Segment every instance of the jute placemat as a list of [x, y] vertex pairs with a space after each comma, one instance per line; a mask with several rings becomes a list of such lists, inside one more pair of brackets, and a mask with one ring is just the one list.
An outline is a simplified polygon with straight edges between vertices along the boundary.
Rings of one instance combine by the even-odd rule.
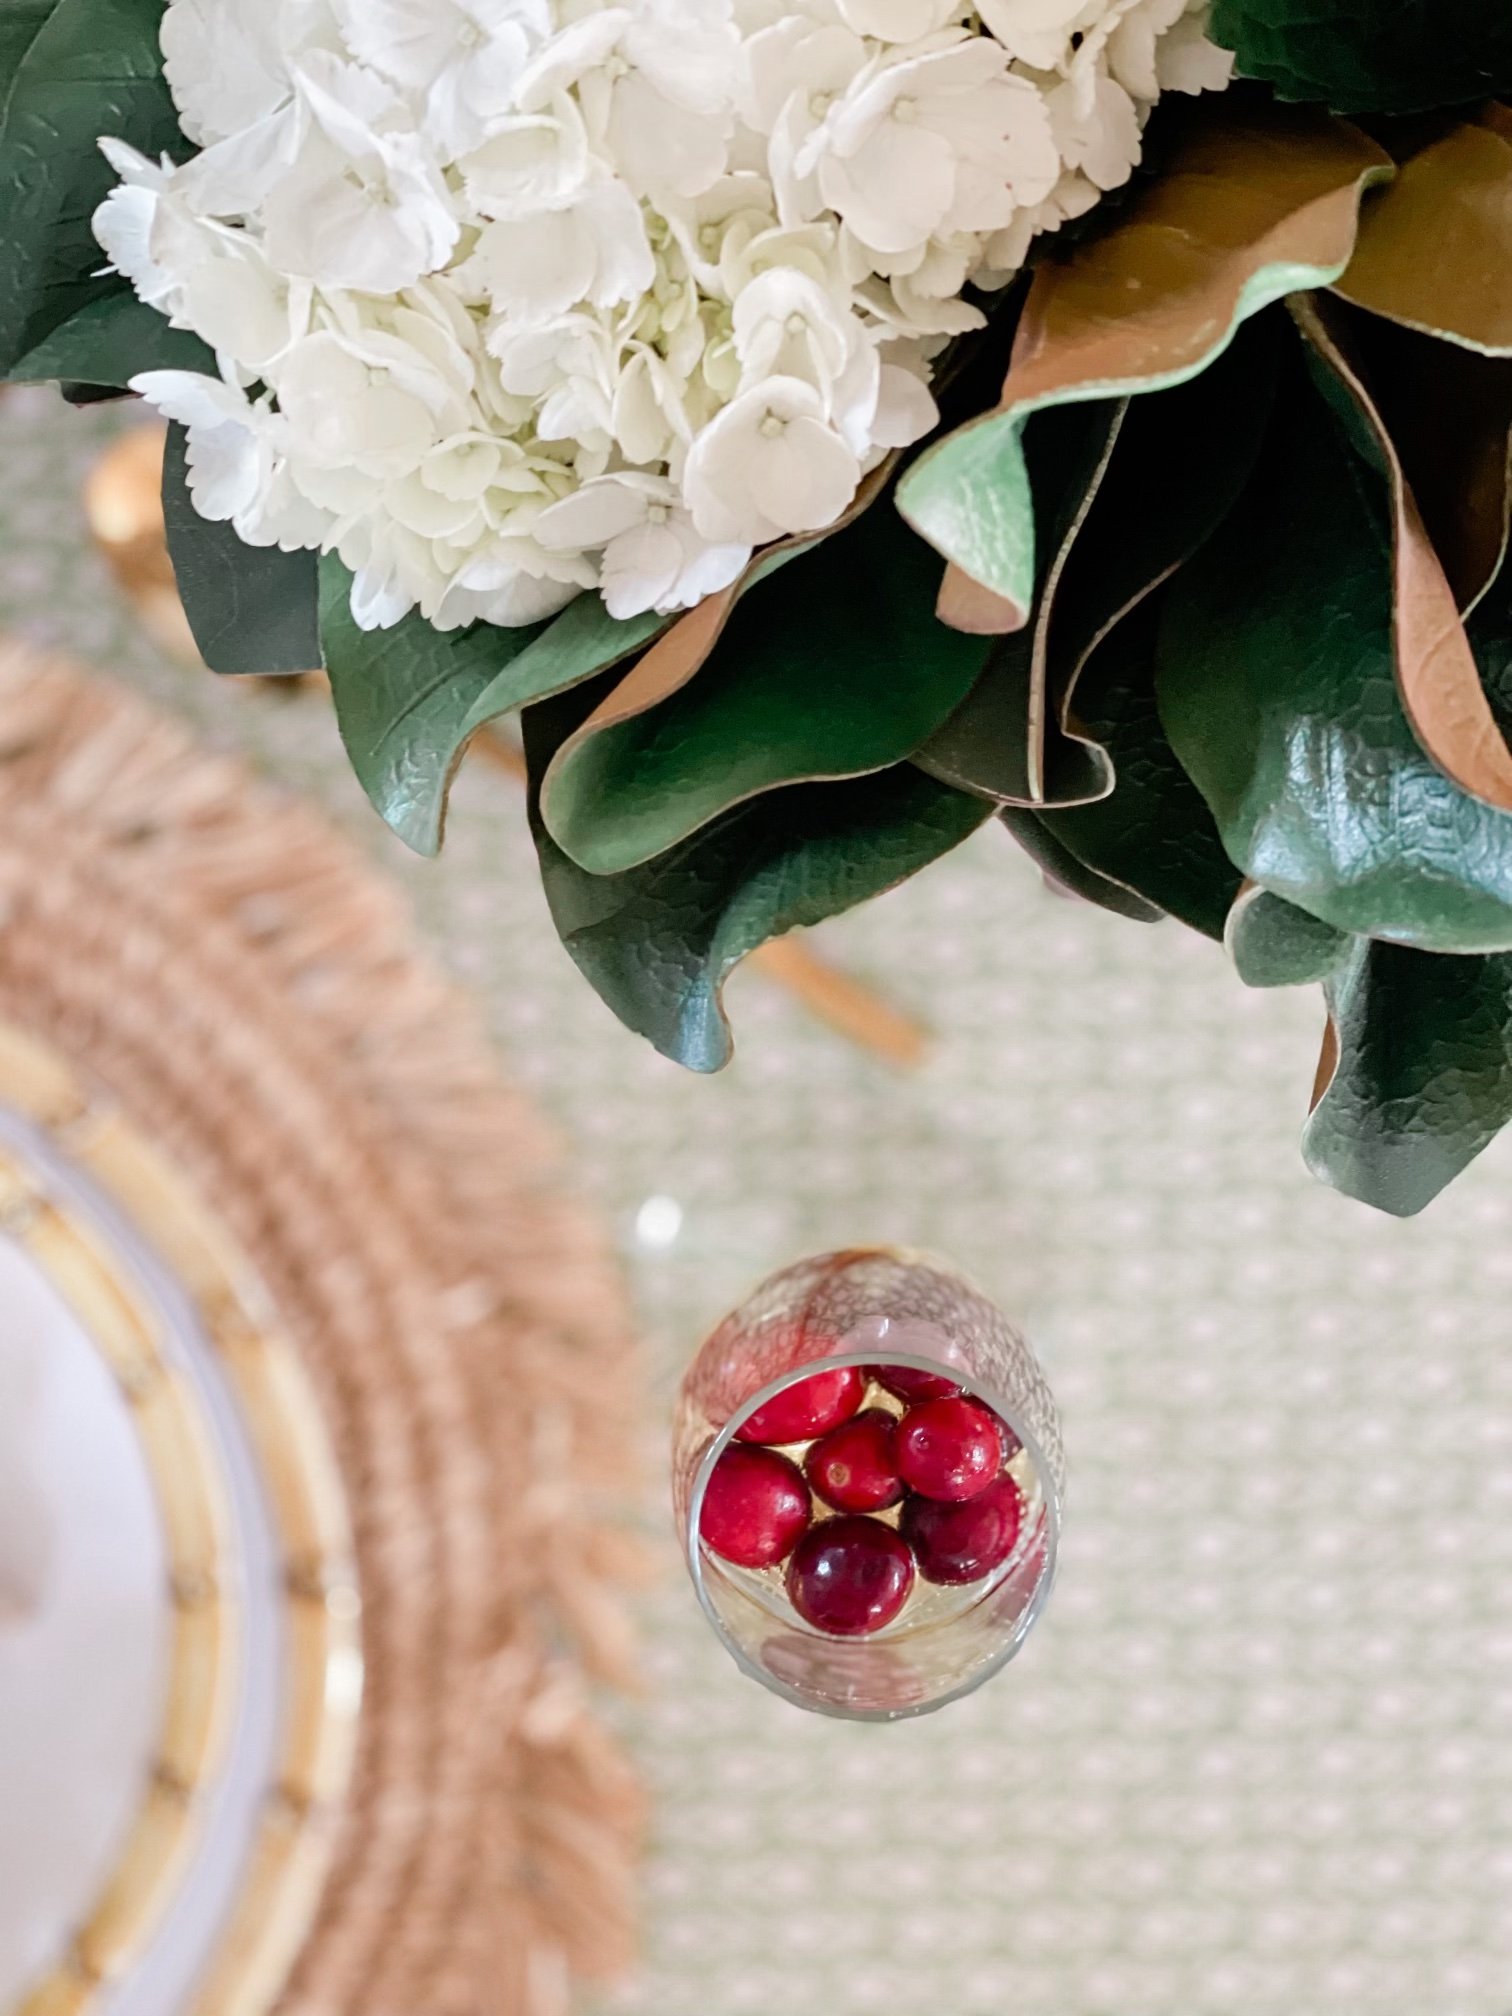
[[281, 2005], [300, 2016], [547, 2016], [569, 2005], [574, 1977], [612, 1974], [630, 1950], [638, 1797], [633, 1778], [589, 1705], [588, 1679], [627, 1679], [630, 1653], [614, 1585], [634, 1571], [633, 1548], [603, 1515], [621, 1486], [631, 1400], [627, 1320], [606, 1245], [565, 1189], [556, 1147], [529, 1104], [501, 1081], [467, 1004], [416, 955], [403, 903], [317, 816], [195, 745], [181, 728], [120, 691], [11, 645], [0, 645], [0, 1013], [47, 1036], [174, 1156], [257, 1265], [314, 1381], [350, 1499], [363, 1597], [367, 1687], [353, 1792], [317, 1923]]

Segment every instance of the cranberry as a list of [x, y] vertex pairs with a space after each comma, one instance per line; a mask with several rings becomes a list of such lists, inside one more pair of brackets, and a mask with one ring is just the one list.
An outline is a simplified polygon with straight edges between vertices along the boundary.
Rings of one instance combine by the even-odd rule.
[[796, 1547], [786, 1570], [786, 1589], [795, 1610], [806, 1622], [829, 1635], [860, 1636], [877, 1631], [898, 1616], [915, 1579], [913, 1559], [908, 1546], [894, 1529], [874, 1519], [860, 1516], [843, 1516], [814, 1525]]
[[953, 1397], [961, 1393], [961, 1386], [938, 1374], [899, 1365], [876, 1365], [868, 1368], [870, 1376], [888, 1392], [909, 1404], [931, 1399]]
[[1004, 1465], [1011, 1463], [1020, 1453], [1023, 1446], [1020, 1438], [1008, 1422], [993, 1409], [985, 1409], [995, 1424], [999, 1434], [1002, 1451], [1002, 1461]]
[[817, 1372], [790, 1385], [759, 1407], [736, 1431], [737, 1439], [747, 1442], [782, 1444], [804, 1441], [823, 1434], [855, 1414], [865, 1394], [865, 1377], [859, 1368], [850, 1366]]
[[894, 1449], [895, 1417], [883, 1409], [875, 1408], [860, 1412], [811, 1445], [803, 1466], [812, 1489], [837, 1511], [854, 1513], [875, 1512], [899, 1503], [906, 1489], [897, 1471]]
[[1002, 1463], [1002, 1444], [998, 1425], [987, 1409], [964, 1397], [930, 1400], [908, 1410], [895, 1431], [899, 1471], [908, 1485], [926, 1497], [954, 1502], [968, 1500], [983, 1491], [997, 1474]]
[[795, 1462], [773, 1450], [731, 1444], [722, 1452], [710, 1476], [700, 1512], [700, 1531], [703, 1541], [724, 1560], [747, 1568], [767, 1568], [787, 1558], [810, 1521], [811, 1506], [809, 1490]]
[[955, 1585], [976, 1582], [1008, 1559], [1018, 1542], [1024, 1509], [1022, 1494], [1013, 1478], [1001, 1475], [969, 1501], [951, 1504], [915, 1496], [906, 1501], [899, 1528], [913, 1550], [920, 1575], [931, 1584]]

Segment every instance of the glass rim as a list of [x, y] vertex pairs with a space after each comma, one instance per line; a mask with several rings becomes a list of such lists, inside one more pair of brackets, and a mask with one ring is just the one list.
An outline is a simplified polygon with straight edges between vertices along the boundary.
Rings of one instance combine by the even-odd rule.
[[[968, 1372], [916, 1353], [900, 1349], [879, 1360], [875, 1341], [866, 1349], [828, 1352], [767, 1382], [743, 1403], [711, 1440], [694, 1473], [682, 1535], [683, 1546], [698, 1601], [723, 1646], [744, 1673], [794, 1706], [839, 1720], [890, 1723], [924, 1716], [971, 1695], [1016, 1655], [1049, 1599], [1057, 1572], [1062, 1512], [1060, 1485], [1038, 1438], [1024, 1426], [1015, 1408], [1003, 1404]], [[1000, 1417], [1013, 1430], [1032, 1462], [1045, 1497], [1045, 1561], [1032, 1595], [1004, 1642], [958, 1685], [926, 1701], [895, 1708], [851, 1707], [814, 1698], [757, 1663], [726, 1627], [706, 1585], [700, 1525], [702, 1505], [712, 1470], [745, 1421], [777, 1394], [818, 1370], [879, 1364], [894, 1364], [950, 1378]], [[947, 1628], [943, 1620], [929, 1629]]]

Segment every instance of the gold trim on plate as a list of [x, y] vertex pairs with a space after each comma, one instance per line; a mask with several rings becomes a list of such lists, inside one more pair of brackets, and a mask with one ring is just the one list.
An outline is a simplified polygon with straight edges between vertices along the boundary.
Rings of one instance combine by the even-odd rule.
[[[276, 1997], [309, 1930], [328, 1869], [334, 1818], [350, 1776], [362, 1690], [361, 1611], [344, 1491], [312, 1388], [250, 1265], [171, 1162], [117, 1108], [93, 1100], [65, 1060], [31, 1035], [0, 1021], [0, 1099], [41, 1126], [142, 1234], [191, 1301], [233, 1388], [278, 1534], [284, 1569], [285, 1642], [282, 1738], [275, 1783], [268, 1787], [234, 1915], [193, 2005], [194, 2016], [262, 2016]], [[8, 1147], [0, 1149], [0, 1227], [23, 1245], [77, 1315], [123, 1390], [153, 1483], [165, 1540], [172, 1625], [166, 1710], [144, 1799], [116, 1870], [58, 1967], [31, 1991], [14, 2016], [87, 2016], [104, 1981], [121, 1978], [151, 1938], [200, 1839], [202, 1794], [215, 1775], [236, 1704], [239, 1619], [230, 1591], [227, 1489], [199, 1395], [165, 1357], [135, 1277], [94, 1227]]]

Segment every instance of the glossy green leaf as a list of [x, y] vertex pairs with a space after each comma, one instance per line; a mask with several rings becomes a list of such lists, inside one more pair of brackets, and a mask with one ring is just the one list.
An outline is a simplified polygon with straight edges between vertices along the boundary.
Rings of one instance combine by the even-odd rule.
[[1446, 952], [1494, 951], [1512, 947], [1512, 819], [1464, 793], [1433, 764], [1413, 735], [1397, 693], [1393, 652], [1390, 512], [1381, 477], [1347, 443], [1321, 400], [1299, 379], [1284, 404], [1261, 464], [1242, 502], [1166, 592], [1159, 648], [1159, 707], [1174, 750], [1212, 808], [1229, 854], [1247, 876], [1342, 930]]
[[1462, 614], [1472, 611], [1502, 568], [1512, 527], [1512, 357], [1490, 357], [1460, 345], [1449, 344], [1376, 315], [1344, 309], [1362, 373]]
[[1036, 577], [1031, 500], [1021, 438], [1028, 415], [1047, 406], [1173, 388], [1203, 370], [1226, 349], [1242, 322], [1290, 292], [1335, 280], [1349, 263], [1363, 190], [1394, 172], [1389, 156], [1365, 134], [1321, 114], [1215, 101], [1177, 109], [1182, 133], [1160, 172], [1109, 226], [1059, 260], [1052, 253], [1037, 267], [999, 404], [925, 451], [899, 483], [899, 508], [914, 527], [965, 574], [1008, 602], [1027, 609]]
[[1337, 1047], [1337, 1065], [1303, 1133], [1303, 1153], [1314, 1173], [1346, 1194], [1401, 1217], [1419, 1212], [1483, 1150], [1512, 1116], [1512, 957], [1452, 958], [1388, 944], [1360, 942], [1327, 988]]
[[1512, 91], [1512, 10], [1497, 0], [1313, 0], [1214, 0], [1209, 32], [1220, 45], [1236, 52], [1239, 74], [1273, 84], [1282, 99], [1322, 103], [1341, 113], [1407, 113], [1480, 100]]
[[[574, 962], [619, 1019], [666, 1055], [698, 1071], [713, 1071], [728, 1063], [733, 1045], [720, 990], [738, 961], [766, 940], [841, 912], [903, 881], [965, 839], [989, 814], [984, 802], [950, 790], [906, 765], [864, 778], [773, 792], [752, 800], [649, 864], [611, 875], [590, 875], [574, 864], [546, 831], [533, 793], [532, 818], [545, 892], [558, 933]], [[532, 776], [538, 783], [562, 738], [557, 709], [550, 704], [528, 710], [522, 723]]]
[[1054, 834], [1042, 815], [1026, 808], [1004, 807], [998, 815], [1004, 826], [1050, 882], [1069, 893], [1100, 908], [1133, 921], [1150, 923], [1162, 921], [1165, 913], [1130, 890], [1089, 868]]
[[1213, 535], [1245, 488], [1257, 463], [1274, 400], [1279, 358], [1292, 339], [1289, 321], [1278, 311], [1246, 321], [1224, 353], [1194, 378], [1167, 390], [1130, 399], [1106, 473], [1074, 538], [1060, 580], [1048, 631], [1049, 687], [1063, 730], [1075, 727], [1078, 681], [1096, 646]]
[[1090, 510], [1115, 450], [1129, 402], [1110, 400], [1046, 411], [1031, 417], [1023, 436], [1040, 570], [1034, 588], [1032, 625], [993, 641], [981, 672], [964, 701], [914, 754], [916, 764], [938, 780], [1007, 805], [1034, 807], [1063, 801], [1078, 802], [1104, 794], [1112, 781], [1105, 765], [1078, 743], [1066, 747], [1051, 714], [1047, 660], [1041, 637], [1062, 568], [1073, 554], [1077, 529]]
[[356, 774], [376, 810], [403, 840], [421, 854], [435, 854], [441, 845], [449, 786], [474, 734], [505, 714], [586, 680], [638, 649], [666, 623], [653, 615], [617, 624], [596, 594], [583, 594], [550, 622], [515, 630], [482, 624], [441, 633], [415, 612], [385, 631], [359, 630], [350, 613], [351, 575], [334, 555], [321, 561], [321, 642], [342, 738]]
[[[1398, 695], [1417, 742], [1438, 768], [1464, 791], [1503, 812], [1512, 812], [1512, 753], [1490, 707], [1460, 615], [1455, 592], [1432, 541], [1356, 342], [1362, 326], [1372, 323], [1329, 295], [1294, 296], [1287, 306], [1304, 339], [1304, 358], [1311, 376], [1365, 472], [1365, 506], [1391, 556], [1393, 662]], [[1443, 429], [1438, 451], [1447, 460], [1457, 446], [1452, 429]], [[1436, 343], [1431, 349], [1451, 357], [1462, 355]]]
[[4, 111], [15, 76], [30, 46], [57, 6], [60, 0], [0, 0], [0, 121], [3, 121]]
[[163, 0], [59, 0], [21, 55], [0, 118], [0, 369], [9, 369], [109, 284], [100, 277], [105, 258], [90, 229], [92, 214], [116, 178], [96, 145], [101, 134], [121, 137], [151, 156], [167, 150], [181, 158], [189, 151], [164, 79], [158, 37]]
[[1108, 635], [1082, 677], [1079, 700], [1084, 726], [1111, 757], [1116, 778], [1112, 794], [1095, 804], [1045, 812], [1040, 816], [1047, 831], [1090, 870], [1212, 938], [1219, 939], [1242, 878], [1228, 858], [1209, 809], [1176, 758], [1161, 723], [1155, 697], [1154, 656], [1158, 609], [1154, 599], [1140, 606]]
[[1268, 891], [1252, 885], [1242, 891], [1229, 912], [1224, 935], [1226, 948], [1241, 980], [1249, 987], [1262, 988], [1308, 984], [1324, 980], [1339, 967], [1354, 943], [1348, 935]]
[[115, 281], [53, 330], [4, 376], [11, 382], [63, 381], [76, 386], [123, 390], [132, 376], [146, 370], [173, 369], [216, 375], [215, 357], [208, 345], [190, 331], [174, 328], [165, 317], [140, 300], [126, 282]]
[[206, 520], [194, 508], [187, 481], [187, 430], [177, 423], [169, 427], [165, 451], [162, 494], [167, 541], [184, 610], [197, 646], [210, 670], [227, 674], [274, 674], [307, 671], [320, 666], [316, 556], [310, 552], [286, 552], [244, 544], [229, 523]]
[[988, 640], [959, 635], [935, 621], [938, 563], [886, 505], [867, 512], [847, 530], [800, 555], [738, 602], [699, 674], [659, 703], [562, 750], [543, 788], [543, 817], [558, 846], [583, 868], [600, 875], [623, 872], [661, 855], [739, 803], [793, 783], [851, 777], [886, 768], [912, 754], [964, 697], [986, 658]]

